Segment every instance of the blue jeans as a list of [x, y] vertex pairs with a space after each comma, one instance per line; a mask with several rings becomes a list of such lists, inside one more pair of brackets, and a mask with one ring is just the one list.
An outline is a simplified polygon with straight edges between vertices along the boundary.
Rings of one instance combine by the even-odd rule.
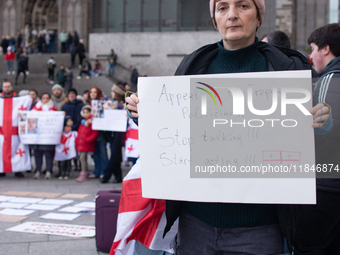
[[100, 70], [97, 72], [95, 72], [91, 70], [91, 72], [90, 70], [91, 76], [95, 76], [96, 74], [101, 75], [102, 73], [102, 71]]
[[114, 70], [115, 64], [113, 63], [111, 64], [109, 64], [109, 71], [108, 75], [110, 76], [114, 76]]
[[7, 60], [7, 63], [8, 71], [14, 71], [13, 65], [13, 61]]
[[95, 165], [95, 168], [93, 174], [97, 177], [101, 176], [99, 175], [104, 175], [104, 171], [106, 166], [108, 162], [108, 158], [106, 146], [106, 143], [102, 137], [102, 134], [99, 135], [99, 139], [95, 144], [95, 149], [93, 157]]
[[55, 51], [55, 42], [53, 41], [52, 43], [52, 40], [49, 44], [49, 53], [55, 53], [56, 49]]
[[175, 250], [175, 255], [195, 255], [199, 254], [210, 255], [240, 255], [251, 254], [255, 255], [264, 254], [284, 254], [284, 241], [278, 224], [253, 227], [231, 228], [219, 228], [213, 227], [201, 221], [183, 210], [182, 209], [179, 220], [178, 234], [169, 246]]

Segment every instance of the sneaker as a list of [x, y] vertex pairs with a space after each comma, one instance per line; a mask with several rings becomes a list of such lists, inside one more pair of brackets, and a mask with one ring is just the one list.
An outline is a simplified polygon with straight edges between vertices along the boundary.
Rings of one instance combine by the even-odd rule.
[[93, 178], [98, 178], [100, 177], [93, 174], [92, 174], [87, 177], [92, 179]]
[[75, 180], [78, 182], [80, 182], [87, 181], [88, 177], [88, 173], [86, 172], [82, 172], [84, 171], [80, 172], [80, 176]]
[[29, 75], [31, 73], [28, 71], [26, 71], [26, 75]]
[[53, 83], [54, 85], [54, 81], [50, 81], [51, 86]]
[[51, 173], [50, 172], [46, 172], [45, 179], [51, 179]]
[[15, 75], [15, 71], [12, 71], [12, 75]]
[[9, 71], [7, 71], [7, 75], [10, 75], [12, 73]]
[[21, 72], [20, 75], [21, 76], [25, 75]]
[[100, 75], [96, 74], [95, 73], [95, 77], [98, 77]]
[[66, 173], [64, 175], [64, 180], [68, 180], [69, 179], [69, 175], [70, 174]]
[[86, 75], [86, 79], [89, 79], [91, 77], [87, 76]]
[[80, 78], [81, 80], [81, 76], [77, 76], [78, 81]]
[[33, 178], [35, 179], [39, 179], [40, 175], [40, 172], [37, 171], [34, 176]]
[[61, 174], [58, 178], [59, 180], [63, 180], [64, 178], [64, 174]]

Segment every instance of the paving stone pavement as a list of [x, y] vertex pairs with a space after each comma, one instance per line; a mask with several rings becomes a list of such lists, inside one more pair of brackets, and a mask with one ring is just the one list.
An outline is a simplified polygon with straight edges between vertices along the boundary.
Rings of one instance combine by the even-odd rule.
[[[21, 255], [25, 254], [44, 255], [91, 255], [108, 254], [97, 251], [95, 242], [95, 238], [76, 238], [53, 235], [26, 233], [7, 231], [5, 230], [9, 228], [28, 221], [44, 222], [60, 224], [70, 224], [95, 226], [95, 216], [90, 213], [82, 213], [81, 216], [71, 221], [49, 220], [41, 219], [38, 217], [51, 211], [36, 211], [32, 214], [28, 215], [28, 219], [15, 223], [0, 222], [0, 255]], [[112, 184], [113, 176], [109, 183], [101, 184], [98, 179], [91, 179], [83, 183], [79, 183], [75, 180], [79, 175], [80, 172], [72, 171], [69, 180], [59, 180], [55, 178], [48, 180], [41, 178], [37, 180], [33, 179], [33, 172], [29, 173], [24, 173], [26, 177], [22, 178], [14, 177], [14, 173], [10, 173], [5, 176], [0, 178], [0, 194], [7, 191], [45, 192], [83, 194], [90, 194], [84, 198], [66, 198], [74, 200], [73, 205], [84, 201], [89, 202], [93, 202], [97, 192], [101, 190], [121, 190], [122, 184]], [[124, 177], [131, 168], [131, 163], [127, 167], [123, 162], [122, 166], [123, 172]], [[57, 167], [54, 165], [53, 171], [57, 174]], [[90, 174], [94, 168], [90, 166]], [[56, 199], [63, 199], [58, 196]], [[57, 209], [50, 212], [57, 212]]]

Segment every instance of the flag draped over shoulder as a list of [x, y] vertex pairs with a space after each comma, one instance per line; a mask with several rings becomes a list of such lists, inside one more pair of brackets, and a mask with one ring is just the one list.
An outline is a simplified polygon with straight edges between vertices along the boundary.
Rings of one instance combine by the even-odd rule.
[[138, 131], [138, 126], [134, 123], [132, 119], [129, 119], [129, 124], [126, 132], [125, 151], [124, 155], [125, 159], [125, 160], [130, 157], [135, 158], [139, 158], [140, 154], [139, 155], [139, 150]]
[[150, 249], [155, 250], [163, 250], [168, 252], [172, 252], [169, 246], [171, 240], [173, 239], [177, 232], [177, 221], [163, 239], [162, 237], [166, 223], [165, 210], [165, 200], [143, 198], [142, 195], [141, 176], [140, 169], [140, 158], [132, 168], [123, 181], [122, 194], [120, 202], [117, 226], [117, 232], [113, 244], [111, 248], [110, 255], [114, 255], [118, 251], [125, 254], [129, 248], [129, 242], [133, 240], [138, 241]]
[[76, 157], [77, 155], [76, 149], [75, 140], [77, 136], [77, 131], [72, 131], [68, 133], [67, 134], [63, 132], [61, 139], [61, 143], [55, 146], [55, 155], [54, 159], [58, 161], [63, 161], [72, 159]]
[[24, 97], [4, 98], [0, 98], [0, 165], [0, 173], [15, 172], [25, 171], [31, 169], [31, 163], [29, 153], [29, 146], [21, 144], [18, 134], [18, 115], [19, 111], [26, 110], [30, 108], [32, 100], [29, 96], [22, 96]]

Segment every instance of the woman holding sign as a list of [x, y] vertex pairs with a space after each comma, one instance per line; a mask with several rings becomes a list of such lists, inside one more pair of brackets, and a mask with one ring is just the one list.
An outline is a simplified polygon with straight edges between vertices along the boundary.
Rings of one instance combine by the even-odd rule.
[[[291, 245], [291, 239], [286, 230], [280, 227], [280, 223], [285, 223], [283, 217], [278, 217], [278, 206], [273, 204], [254, 204], [210, 203], [167, 201], [166, 206], [167, 224], [165, 231], [166, 233], [174, 222], [179, 216], [179, 228], [177, 236], [172, 244], [176, 254], [180, 255], [201, 254], [284, 254], [283, 233]], [[311, 66], [306, 58], [296, 51], [283, 48], [277, 48], [264, 42], [260, 42], [256, 36], [256, 32], [261, 25], [265, 14], [265, 0], [210, 0], [210, 14], [215, 27], [220, 33], [222, 40], [216, 43], [204, 46], [185, 57], [176, 71], [176, 75], [210, 74], [296, 70], [311, 70]], [[323, 104], [318, 104], [310, 110], [314, 118], [313, 128], [331, 129], [331, 121], [328, 121], [330, 109]], [[137, 108], [138, 98], [135, 94], [126, 99], [132, 117], [138, 117]]]
[[[95, 165], [94, 173], [90, 175], [89, 178], [97, 178], [101, 177], [101, 179], [104, 175], [104, 170], [108, 162], [108, 159], [106, 146], [105, 131], [99, 131], [99, 136], [97, 140], [95, 145], [95, 149], [93, 157]], [[100, 100], [104, 100], [104, 97], [102, 92], [98, 87], [94, 86], [93, 86], [89, 89], [88, 94], [88, 98], [87, 102], [91, 107], [93, 103], [99, 103], [96, 101]], [[93, 116], [96, 114], [92, 114]]]
[[[49, 145], [46, 144], [42, 145], [30, 145], [30, 149], [34, 149], [34, 154], [36, 166], [36, 172], [34, 176], [34, 179], [39, 179], [41, 172], [41, 171], [43, 156], [45, 153], [46, 165], [46, 172], [45, 179], [51, 179], [52, 168], [53, 166], [53, 161], [55, 150], [55, 145]], [[33, 107], [32, 111], [57, 111], [57, 109], [54, 105], [52, 100], [50, 94], [44, 92], [41, 96], [41, 100], [37, 102], [37, 104]], [[28, 129], [29, 131], [29, 126]]]

